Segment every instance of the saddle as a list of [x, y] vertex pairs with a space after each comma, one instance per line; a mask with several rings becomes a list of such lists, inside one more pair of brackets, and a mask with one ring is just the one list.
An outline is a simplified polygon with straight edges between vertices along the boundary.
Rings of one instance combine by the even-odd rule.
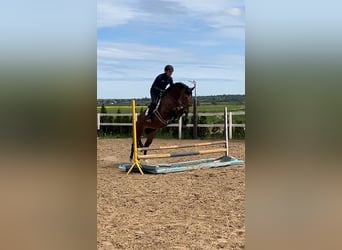
[[[157, 104], [152, 104], [147, 108], [144, 115], [148, 117], [147, 122], [150, 120], [152, 123], [151, 118], [155, 116], [157, 119], [165, 125], [170, 124], [168, 123], [177, 121], [179, 117], [185, 113], [187, 114], [188, 110], [189, 103], [191, 99], [192, 93], [193, 88], [189, 88], [184, 83], [178, 82], [172, 85], [164, 91], [159, 99]], [[159, 110], [160, 109], [163, 115], [162, 116]]]
[[150, 111], [151, 105], [149, 105], [145, 112], [145, 116], [148, 116], [149, 113], [151, 117], [156, 111], [157, 111], [161, 101], [161, 100], [160, 98], [157, 104], [153, 109], [150, 113]]
[[154, 109], [150, 112], [150, 105], [146, 110], [144, 115], [148, 117], [149, 112], [150, 114], [150, 115], [148, 119], [145, 121], [150, 122], [151, 122], [151, 118], [154, 116], [156, 116], [156, 118], [166, 125], [174, 122], [178, 122], [179, 119], [177, 118], [181, 115], [178, 114], [182, 114], [184, 109], [184, 107], [182, 106], [177, 107], [175, 111], [172, 112], [171, 117], [169, 120], [165, 120], [161, 115], [158, 110], [159, 107], [161, 103], [161, 99], [160, 98], [157, 104]]

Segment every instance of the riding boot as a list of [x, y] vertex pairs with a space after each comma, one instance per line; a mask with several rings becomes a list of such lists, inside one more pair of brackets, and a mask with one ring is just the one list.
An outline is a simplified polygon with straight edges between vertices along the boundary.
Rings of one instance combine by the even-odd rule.
[[153, 112], [156, 107], [156, 104], [155, 103], [151, 103], [149, 106], [147, 117], [150, 118], [151, 118]]

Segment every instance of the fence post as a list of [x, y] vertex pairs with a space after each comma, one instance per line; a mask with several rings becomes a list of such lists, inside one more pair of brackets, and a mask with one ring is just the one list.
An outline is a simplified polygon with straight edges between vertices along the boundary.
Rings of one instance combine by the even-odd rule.
[[233, 123], [232, 116], [232, 112], [229, 112], [229, 139], [232, 139], [232, 129], [233, 125], [232, 127]]
[[100, 113], [97, 113], [97, 129], [100, 130]]
[[182, 139], [182, 119], [183, 119], [181, 116], [178, 122], [178, 139]]

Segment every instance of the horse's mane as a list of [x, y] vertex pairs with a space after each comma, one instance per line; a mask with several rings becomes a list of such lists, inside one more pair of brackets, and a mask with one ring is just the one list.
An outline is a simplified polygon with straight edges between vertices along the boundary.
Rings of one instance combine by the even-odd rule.
[[190, 88], [187, 85], [181, 82], [177, 82], [169, 86], [166, 90], [165, 94], [167, 94], [171, 92], [171, 91], [175, 91], [175, 89], [184, 89], [188, 90]]

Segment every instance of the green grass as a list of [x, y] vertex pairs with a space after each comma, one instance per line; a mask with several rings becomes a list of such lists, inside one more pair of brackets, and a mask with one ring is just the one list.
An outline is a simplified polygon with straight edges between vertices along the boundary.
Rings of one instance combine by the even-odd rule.
[[[208, 105], [202, 105], [198, 106], [198, 112], [204, 112], [202, 113], [211, 112], [224, 112], [224, 108], [227, 107], [228, 111], [241, 111], [245, 110], [245, 106], [240, 104], [210, 104]], [[191, 109], [192, 111], [192, 108]]]
[[[121, 113], [131, 113], [132, 111], [131, 106], [127, 105], [106, 105], [105, 107], [107, 111], [107, 113], [118, 113], [118, 111], [119, 109]], [[136, 111], [139, 112], [141, 108], [142, 107], [146, 108], [148, 106], [136, 106]], [[99, 113], [101, 109], [101, 106], [97, 106], [97, 112]]]
[[[237, 104], [205, 104], [207, 105], [202, 105], [198, 106], [198, 112], [204, 113], [213, 112], [223, 112], [225, 107], [227, 106], [229, 112], [230, 111], [244, 111], [245, 109], [245, 105]], [[107, 113], [118, 113], [118, 109], [122, 113], [131, 113], [131, 106], [127, 105], [108, 105], [104, 107], [106, 107]], [[136, 112], [140, 112], [141, 108], [145, 109], [148, 106], [136, 106]], [[97, 112], [100, 112], [101, 108], [101, 106], [97, 106]], [[191, 106], [190, 108], [190, 112], [193, 112], [193, 108]]]

